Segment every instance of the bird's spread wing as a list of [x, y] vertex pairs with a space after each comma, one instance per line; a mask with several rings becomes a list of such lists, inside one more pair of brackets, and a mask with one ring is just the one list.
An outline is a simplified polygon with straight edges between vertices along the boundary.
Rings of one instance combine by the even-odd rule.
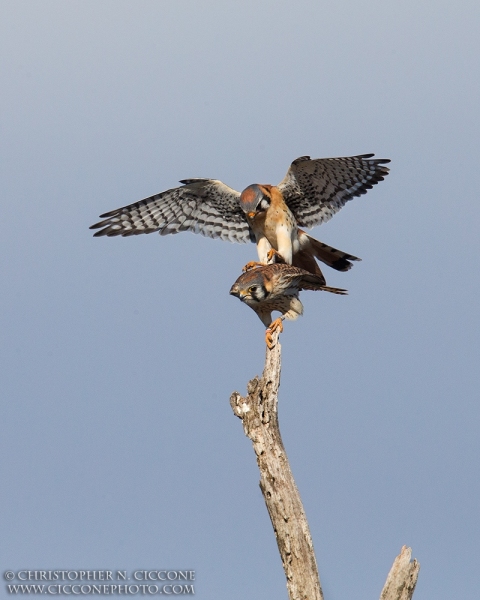
[[287, 204], [297, 220], [298, 225], [306, 227], [312, 227], [328, 220], [344, 206], [346, 202], [354, 197], [364, 194], [387, 175], [390, 170], [383, 164], [390, 163], [389, 159], [373, 159], [373, 154], [358, 155], [360, 156], [318, 159], [311, 159], [307, 156], [296, 159], [291, 165], [285, 177], [278, 186]]
[[94, 236], [127, 236], [158, 231], [162, 235], [173, 234], [182, 231], [190, 231], [210, 237], [237, 242], [246, 242], [256, 240], [238, 203], [239, 193], [218, 180], [204, 179], [188, 179], [180, 182], [183, 186], [171, 189], [139, 201], [133, 204], [111, 211], [100, 216], [103, 220], [91, 226], [90, 229], [100, 229]]

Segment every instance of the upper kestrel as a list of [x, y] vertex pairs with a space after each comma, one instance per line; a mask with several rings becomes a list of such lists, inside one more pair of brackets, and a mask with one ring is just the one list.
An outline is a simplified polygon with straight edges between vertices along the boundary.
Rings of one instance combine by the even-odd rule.
[[352, 198], [364, 194], [390, 172], [385, 165], [390, 159], [374, 159], [372, 154], [348, 157], [313, 159], [305, 155], [293, 161], [285, 177], [277, 186], [253, 184], [240, 193], [218, 180], [206, 179], [187, 179], [181, 181], [182, 186], [165, 191], [137, 202], [101, 215], [102, 221], [91, 226], [91, 229], [101, 229], [94, 236], [127, 236], [158, 231], [162, 235], [189, 230], [209, 237], [238, 242], [256, 241], [260, 263], [266, 264], [277, 252], [287, 264], [294, 265], [323, 277], [315, 258], [341, 272], [351, 268], [353, 260], [361, 259], [333, 248], [307, 235], [300, 227], [312, 227], [328, 220]]

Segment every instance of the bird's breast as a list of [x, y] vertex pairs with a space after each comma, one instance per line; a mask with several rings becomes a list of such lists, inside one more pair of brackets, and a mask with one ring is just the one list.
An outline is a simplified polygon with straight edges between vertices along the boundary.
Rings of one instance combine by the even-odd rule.
[[[264, 224], [264, 234], [274, 249], [278, 250], [278, 239], [280, 230], [283, 234], [296, 230], [296, 225], [293, 216], [286, 205], [282, 206], [271, 206], [267, 212]], [[288, 235], [290, 238], [290, 233]]]

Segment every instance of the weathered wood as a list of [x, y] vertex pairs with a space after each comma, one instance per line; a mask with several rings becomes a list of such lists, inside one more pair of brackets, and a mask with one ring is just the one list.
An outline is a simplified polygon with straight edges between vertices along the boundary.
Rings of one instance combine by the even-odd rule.
[[[230, 403], [235, 415], [241, 419], [246, 436], [252, 441], [261, 477], [260, 486], [274, 530], [287, 581], [287, 587], [290, 600], [323, 600], [323, 596], [311, 536], [300, 496], [294, 480], [280, 434], [277, 409], [281, 367], [281, 347], [278, 340], [279, 330], [272, 333], [274, 346], [271, 350], [267, 348], [264, 370], [261, 378], [256, 377], [247, 383], [248, 396], [242, 397], [237, 391], [230, 396]], [[379, 600], [411, 600], [418, 577], [420, 566], [416, 559], [411, 562], [411, 548], [403, 546], [390, 571]]]
[[380, 596], [380, 600], [411, 600], [417, 581], [420, 568], [420, 565], [416, 559], [411, 560], [412, 549], [406, 546], [403, 546], [400, 553], [396, 558], [390, 571], [383, 589]]
[[323, 600], [323, 596], [310, 532], [299, 493], [294, 480], [280, 434], [277, 414], [278, 390], [280, 383], [281, 361], [281, 347], [278, 341], [279, 331], [273, 333], [274, 346], [270, 351], [267, 347], [265, 365], [262, 378], [256, 377], [249, 382], [247, 387], [248, 397], [242, 397], [237, 391], [231, 395], [230, 402], [235, 415], [242, 420], [245, 433], [252, 441], [261, 476], [260, 485], [274, 530], [287, 581], [287, 587], [290, 600]]

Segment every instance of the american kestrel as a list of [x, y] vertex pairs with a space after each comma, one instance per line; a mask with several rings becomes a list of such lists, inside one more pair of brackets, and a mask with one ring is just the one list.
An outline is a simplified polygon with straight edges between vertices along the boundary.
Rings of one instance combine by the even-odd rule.
[[256, 241], [260, 264], [267, 264], [277, 252], [285, 263], [299, 267], [323, 277], [315, 258], [341, 272], [350, 269], [353, 261], [361, 259], [331, 247], [307, 235], [299, 226], [310, 228], [328, 220], [352, 198], [364, 194], [388, 174], [387, 159], [374, 159], [372, 154], [348, 157], [313, 159], [305, 155], [293, 161], [286, 175], [278, 186], [253, 184], [240, 193], [218, 180], [206, 179], [187, 179], [181, 181], [182, 186], [165, 191], [137, 202], [101, 215], [102, 221], [92, 225], [90, 229], [100, 229], [94, 236], [127, 236], [158, 231], [162, 235], [187, 231], [234, 242]]
[[[303, 306], [299, 298], [299, 291], [304, 290], [320, 290], [343, 295], [347, 294], [346, 290], [325, 286], [323, 277], [294, 266], [276, 263], [250, 269], [239, 277], [230, 289], [230, 294], [235, 296], [252, 308], [266, 327], [266, 342], [268, 347], [272, 348], [272, 332], [278, 328], [283, 332], [283, 319], [294, 320], [303, 314]], [[279, 311], [282, 315], [272, 322], [272, 311]]]

